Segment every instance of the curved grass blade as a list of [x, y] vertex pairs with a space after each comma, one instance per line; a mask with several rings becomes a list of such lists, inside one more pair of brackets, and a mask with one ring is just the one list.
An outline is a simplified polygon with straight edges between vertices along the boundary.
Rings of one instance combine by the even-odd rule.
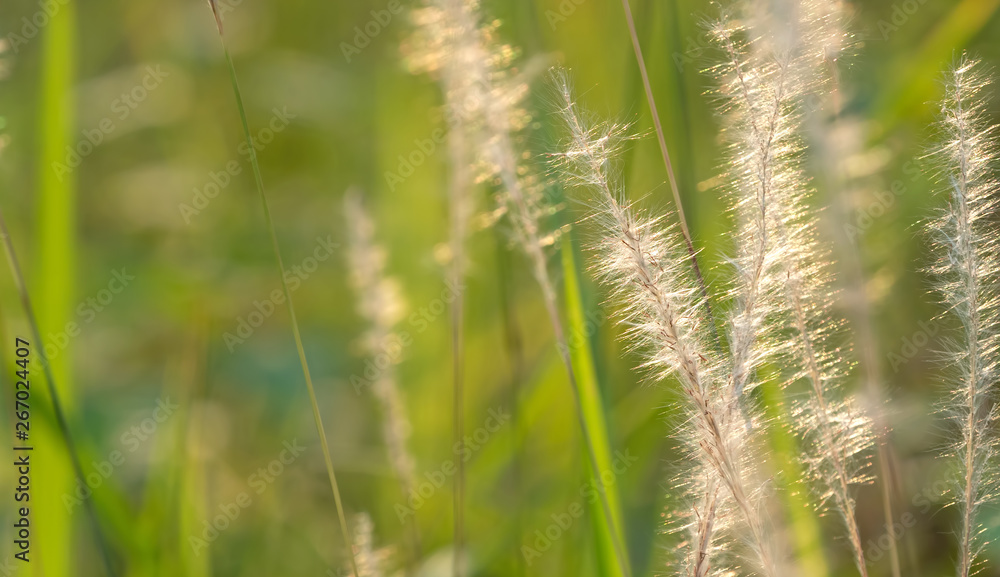
[[343, 539], [349, 550], [351, 567], [355, 577], [359, 575], [353, 544], [354, 540], [348, 527], [337, 480], [325, 432], [320, 411], [305, 352], [290, 290], [285, 279], [284, 268], [276, 231], [270, 211], [256, 154], [232, 57], [226, 45], [220, 17], [213, 0], [211, 6], [219, 28], [220, 40], [227, 63], [237, 106], [248, 149], [256, 186], [262, 206], [285, 298], [288, 305], [289, 314], [297, 350], [308, 392], [329, 479], [334, 497]]
[[[589, 341], [586, 337], [589, 333], [585, 316], [577, 266], [571, 234], [568, 230], [562, 237], [561, 255], [564, 277], [564, 288], [567, 326], [571, 335], [577, 335], [578, 339], [571, 339], [569, 343], [571, 357], [577, 373], [584, 418], [592, 433], [593, 451], [598, 471], [611, 471], [613, 462], [607, 427], [607, 420], [601, 395], [596, 368]], [[616, 561], [615, 540], [625, 543], [622, 508], [616, 482], [605, 487], [610, 514], [610, 519], [603, 508], [593, 512], [590, 516], [597, 541], [601, 574], [607, 576], [622, 575], [622, 569]], [[602, 479], [596, 477], [593, 484], [602, 483]], [[611, 535], [613, 529], [618, 535]], [[629, 561], [625, 558], [626, 568]]]
[[[38, 307], [38, 329], [41, 334], [57, 333], [74, 314], [76, 187], [76, 176], [73, 172], [57, 173], [54, 167], [65, 161], [66, 149], [73, 145], [76, 122], [72, 95], [75, 76], [76, 2], [70, 1], [54, 14], [42, 33], [41, 92], [37, 121], [39, 137], [37, 175], [38, 188], [37, 225], [32, 255], [38, 267], [33, 286]], [[39, 497], [33, 511], [40, 528], [36, 546], [44, 560], [44, 572], [50, 577], [70, 577], [73, 573], [74, 554], [54, 555], [49, 553], [71, 551], [75, 533], [73, 518], [60, 501], [59, 496], [72, 492], [74, 471], [69, 457], [61, 446], [60, 433], [54, 422], [39, 422], [34, 440], [39, 445], [53, 448], [52, 458], [40, 461], [36, 469], [35, 489]], [[69, 360], [71, 356], [69, 348], [48, 361], [65, 410], [73, 414], [73, 386]]]
[[[85, 477], [60, 399], [51, 365], [43, 351], [40, 357], [45, 377], [46, 387], [51, 403], [55, 419], [69, 455], [76, 480], [81, 484], [85, 483]], [[31, 301], [2, 211], [0, 211], [0, 233], [13, 278], [34, 340], [39, 346], [43, 342]], [[92, 499], [85, 499], [84, 504], [87, 510], [107, 575], [111, 577], [116, 576], [109, 545], [100, 524]]]

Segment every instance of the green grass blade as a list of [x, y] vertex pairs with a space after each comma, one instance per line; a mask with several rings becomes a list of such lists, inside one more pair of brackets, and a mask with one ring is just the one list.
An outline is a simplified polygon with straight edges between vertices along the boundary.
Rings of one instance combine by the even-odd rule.
[[355, 576], [359, 575], [353, 549], [353, 539], [347, 524], [346, 517], [317, 399], [296, 316], [291, 292], [285, 279], [285, 273], [276, 231], [270, 211], [257, 158], [233, 61], [226, 45], [221, 23], [213, 1], [212, 6], [219, 27], [220, 39], [227, 63], [237, 106], [248, 149], [256, 186], [261, 202], [284, 294], [287, 304], [296, 346], [311, 404], [329, 479], [335, 500], [339, 521], [344, 540], [349, 552], [352, 569]]
[[181, 389], [179, 401], [182, 411], [177, 417], [175, 443], [178, 463], [174, 502], [177, 507], [169, 512], [176, 515], [177, 528], [176, 539], [178, 549], [176, 562], [186, 577], [211, 577], [211, 555], [199, 555], [187, 543], [191, 535], [198, 534], [203, 530], [202, 520], [208, 518], [206, 469], [205, 459], [195, 447], [204, 434], [197, 419], [193, 418], [192, 410], [198, 397], [203, 396], [207, 381], [208, 351], [206, 335], [208, 331], [207, 322], [199, 320], [197, 334], [190, 349], [183, 376], [188, 384]]
[[[72, 316], [75, 269], [75, 173], [70, 173], [58, 178], [53, 168], [53, 162], [63, 162], [75, 128], [75, 115], [71, 97], [75, 72], [75, 1], [70, 1], [53, 15], [43, 34], [41, 73], [42, 77], [41, 100], [38, 119], [40, 142], [38, 173], [39, 192], [37, 210], [36, 260], [38, 268], [34, 278], [38, 293], [40, 334], [57, 334]], [[38, 548], [45, 554], [44, 569], [47, 577], [66, 577], [71, 576], [73, 531], [72, 518], [59, 497], [73, 490], [73, 468], [63, 448], [58, 429], [39, 422], [33, 442], [53, 449], [53, 459], [39, 461], [34, 482], [38, 497], [34, 512], [39, 525]], [[50, 363], [58, 393], [72, 411], [73, 387], [70, 371], [71, 349], [66, 349]], [[44, 393], [38, 393], [43, 403], [50, 406], [54, 404]], [[43, 347], [43, 342], [36, 338], [35, 347]]]
[[[566, 232], [562, 238], [561, 254], [564, 277], [564, 289], [568, 333], [576, 337], [569, 340], [570, 351], [580, 390], [580, 398], [586, 423], [589, 428], [598, 471], [602, 472], [612, 470], [612, 457], [603, 402], [601, 397], [596, 368], [589, 343], [587, 321], [584, 310], [577, 266], [570, 233]], [[618, 483], [605, 488], [611, 516], [610, 523], [603, 509], [594, 509], [590, 517], [597, 543], [601, 575], [610, 576], [622, 575], [622, 569], [616, 560], [615, 537], [609, 533], [612, 527], [616, 531], [619, 542], [624, 543], [622, 507], [617, 489]], [[600, 483], [601, 479], [594, 479], [594, 483]], [[627, 567], [629, 559], [623, 559]]]
[[1000, 8], [1000, 0], [963, 0], [954, 5], [950, 12], [939, 19], [933, 30], [926, 34], [917, 52], [901, 52], [898, 63], [889, 67], [891, 73], [873, 106], [874, 114], [886, 127], [922, 111], [929, 111], [928, 102], [935, 99], [940, 84], [938, 74], [928, 74], [927, 64], [931, 62], [935, 72], [939, 66], [946, 65], [954, 56], [956, 49], [968, 45], [990, 22], [994, 15]]
[[[71, 435], [66, 417], [62, 407], [53, 369], [44, 354], [39, 355], [43, 369], [46, 386], [44, 390], [48, 395], [54, 418], [68, 454], [75, 480], [83, 484], [85, 476]], [[13, 278], [15, 282], [36, 347], [41, 346], [42, 340], [39, 326], [4, 217], [0, 211], [0, 233]], [[107, 574], [112, 577], [116, 575], [111, 558], [111, 552], [99, 521], [92, 499], [85, 499], [84, 504], [87, 510]], [[63, 507], [62, 498], [50, 496], [49, 505]], [[49, 563], [64, 557], [49, 554]], [[40, 440], [36, 437], [32, 444], [37, 445]], [[50, 576], [53, 569], [48, 569]], [[40, 479], [36, 473], [35, 479]], [[52, 541], [48, 541], [50, 548]]]
[[[37, 419], [31, 445], [48, 447], [54, 458], [38, 461], [33, 476], [36, 496], [33, 514], [39, 529], [35, 534], [39, 555], [44, 555], [44, 572], [50, 577], [64, 577], [74, 573], [72, 516], [63, 503], [63, 495], [71, 494], [77, 481], [82, 483], [84, 478], [79, 456], [70, 433], [66, 413], [72, 409], [71, 350], [63, 348], [53, 360], [46, 359], [41, 335], [58, 333], [73, 316], [76, 261], [76, 205], [75, 174], [55, 173], [54, 163], [63, 163], [67, 148], [72, 148], [75, 123], [73, 88], [76, 72], [75, 2], [68, 1], [53, 15], [43, 33], [41, 101], [39, 111], [38, 222], [35, 258], [38, 263], [37, 282], [41, 314], [36, 317], [6, 224], [0, 219], [4, 245], [10, 266], [44, 372], [46, 387], [38, 389], [39, 405], [51, 408], [53, 426], [43, 419]], [[110, 549], [92, 501], [88, 499], [85, 504], [107, 573], [115, 575]]]
[[788, 422], [786, 396], [775, 381], [779, 376], [775, 374], [764, 380], [760, 388], [766, 416], [771, 425], [769, 432], [769, 442], [775, 458], [776, 475], [780, 478], [776, 485], [781, 492], [791, 531], [791, 537], [800, 574], [815, 577], [828, 577], [829, 571], [824, 554], [822, 530], [815, 511], [812, 506], [808, 490], [798, 490], [805, 485], [803, 466], [799, 461], [801, 454]]

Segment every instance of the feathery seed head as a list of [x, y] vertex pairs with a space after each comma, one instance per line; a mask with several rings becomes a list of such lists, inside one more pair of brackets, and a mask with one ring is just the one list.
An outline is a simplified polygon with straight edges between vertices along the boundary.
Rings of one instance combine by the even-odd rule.
[[[363, 205], [360, 193], [352, 188], [345, 195], [345, 217], [348, 233], [348, 260], [352, 282], [357, 296], [359, 312], [369, 325], [365, 342], [365, 352], [373, 356], [389, 353], [394, 362], [398, 362], [401, 355], [402, 341], [395, 332], [395, 325], [405, 314], [397, 283], [385, 275], [385, 254], [375, 241], [374, 223]], [[391, 465], [405, 493], [414, 485], [415, 461], [407, 446], [412, 431], [392, 363], [376, 375], [371, 389], [381, 405], [383, 433]]]
[[[737, 224], [737, 250], [734, 258], [735, 278], [732, 294], [735, 305], [728, 322], [733, 368], [732, 385], [739, 396], [755, 384], [756, 369], [764, 359], [780, 360], [788, 368], [785, 382], [809, 382], [811, 395], [794, 406], [794, 428], [804, 439], [805, 457], [812, 484], [822, 503], [832, 498], [843, 518], [858, 569], [866, 575], [864, 552], [856, 523], [852, 486], [867, 479], [863, 471], [874, 440], [869, 420], [840, 390], [840, 381], [849, 366], [835, 344], [841, 323], [832, 313], [828, 254], [817, 242], [815, 216], [807, 207], [812, 188], [801, 170], [801, 106], [805, 97], [827, 76], [825, 68], [844, 48], [840, 6], [807, 1], [784, 3], [785, 13], [758, 11], [746, 26], [722, 19], [714, 31], [729, 61], [715, 70], [724, 78], [721, 88], [724, 116], [731, 143], [730, 165]], [[777, 19], [793, 21], [792, 34], [777, 38], [769, 35]]]
[[476, 137], [472, 144], [481, 147], [499, 131], [519, 131], [530, 120], [521, 106], [529, 88], [512, 65], [518, 54], [515, 49], [498, 41], [498, 20], [482, 25], [479, 4], [476, 0], [428, 0], [425, 4], [411, 13], [415, 28], [413, 36], [404, 48], [411, 71], [415, 73], [426, 73], [440, 83], [445, 100], [448, 123], [451, 130], [463, 130]]
[[[405, 306], [398, 283], [393, 279], [385, 276], [386, 253], [383, 248], [376, 243], [374, 224], [363, 204], [361, 193], [355, 189], [351, 189], [345, 195], [344, 205], [348, 236], [348, 261], [351, 282], [357, 294], [359, 314], [368, 321], [375, 331], [383, 333], [391, 332], [394, 325], [405, 316]], [[377, 348], [382, 343], [371, 343]]]
[[[589, 191], [593, 212], [591, 218], [600, 225], [603, 238], [600, 245], [602, 257], [596, 271], [626, 307], [622, 314], [636, 348], [649, 349], [648, 367], [656, 369], [658, 380], [679, 369], [685, 386], [707, 388], [701, 380], [699, 353], [705, 328], [701, 322], [696, 286], [686, 275], [688, 261], [674, 248], [679, 246], [676, 231], [665, 229], [660, 219], [639, 217], [628, 203], [613, 176], [613, 157], [627, 134], [627, 127], [613, 124], [589, 124], [577, 110], [565, 72], [558, 71], [553, 75], [562, 99], [560, 111], [569, 133], [566, 149], [554, 157], [566, 181]], [[690, 347], [691, 338], [700, 341], [697, 350]]]
[[709, 323], [699, 300], [700, 293], [686, 258], [678, 249], [684, 241], [676, 231], [663, 225], [662, 219], [645, 217], [630, 205], [613, 175], [610, 153], [623, 128], [587, 124], [577, 110], [564, 73], [554, 75], [562, 97], [561, 113], [570, 133], [568, 149], [557, 157], [569, 181], [586, 188], [591, 194], [592, 220], [601, 226], [600, 256], [595, 269], [611, 292], [611, 296], [622, 303], [619, 316], [633, 347], [644, 354], [644, 365], [658, 380], [674, 375], [680, 383], [685, 417], [678, 431], [687, 448], [691, 470], [695, 472], [683, 486], [689, 491], [687, 507], [677, 516], [685, 535], [683, 569], [688, 575], [706, 575], [713, 570], [713, 560], [724, 545], [730, 549], [743, 541], [727, 529], [738, 524], [751, 530], [753, 544], [745, 557], [762, 566], [766, 575], [773, 575], [773, 558], [765, 541], [765, 529], [757, 507], [761, 494], [752, 480], [756, 471], [749, 447], [754, 430], [747, 428], [732, 388], [727, 385], [728, 367], [709, 346]]
[[542, 248], [554, 241], [554, 235], [544, 233], [541, 221], [554, 210], [544, 199], [544, 184], [523, 162], [526, 155], [518, 150], [519, 133], [529, 124], [530, 117], [521, 105], [528, 93], [528, 84], [513, 64], [519, 54], [516, 49], [497, 41], [498, 21], [482, 25], [479, 4], [473, 0], [427, 0], [425, 6], [413, 13], [417, 31], [409, 49], [411, 68], [417, 72], [428, 72], [440, 82], [445, 99], [449, 127], [452, 134], [459, 132], [464, 147], [471, 151], [469, 161], [477, 167], [476, 181], [492, 183], [499, 190], [498, 203], [510, 218], [516, 241], [530, 253], [538, 276]]
[[384, 577], [388, 572], [386, 566], [393, 553], [390, 548], [375, 548], [374, 543], [374, 523], [368, 513], [363, 512], [355, 515], [352, 523], [354, 536], [353, 549], [357, 564], [358, 573], [357, 577]]
[[791, 197], [800, 190], [802, 178], [795, 161], [800, 148], [795, 134], [796, 104], [803, 87], [796, 73], [795, 51], [776, 52], [762, 33], [726, 17], [712, 29], [726, 56], [726, 61], [713, 70], [723, 80], [719, 90], [722, 100], [722, 110], [731, 148], [729, 154], [732, 203], [736, 214], [736, 252], [731, 260], [734, 270], [734, 282], [731, 295], [734, 305], [729, 315], [728, 330], [733, 367], [731, 384], [738, 396], [754, 385], [752, 376], [763, 359], [774, 353], [772, 336], [764, 333], [770, 325], [766, 321], [778, 312], [782, 285], [781, 266], [787, 256], [788, 245], [780, 242], [778, 231], [795, 205]]
[[954, 488], [955, 503], [960, 511], [958, 577], [966, 577], [973, 572], [985, 543], [979, 511], [984, 503], [995, 501], [998, 484], [996, 465], [997, 450], [995, 397], [997, 376], [1000, 372], [1000, 260], [997, 256], [1000, 235], [995, 222], [1000, 196], [1000, 186], [996, 174], [998, 155], [996, 141], [997, 129], [986, 121], [982, 91], [987, 84], [978, 62], [963, 55], [953, 68], [946, 83], [940, 123], [944, 139], [936, 154], [942, 166], [942, 187], [947, 191], [949, 206], [931, 226], [940, 257], [933, 269], [938, 279], [938, 289], [950, 311], [961, 321], [963, 334], [952, 343], [948, 364], [953, 376], [949, 380], [950, 395], [944, 406], [956, 425], [957, 435], [951, 451], [957, 458], [960, 474]]

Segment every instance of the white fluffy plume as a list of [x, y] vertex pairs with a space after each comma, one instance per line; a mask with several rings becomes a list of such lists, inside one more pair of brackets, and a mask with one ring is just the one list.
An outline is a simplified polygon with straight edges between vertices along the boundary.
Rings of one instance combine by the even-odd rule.
[[699, 290], [686, 256], [676, 249], [683, 246], [682, 238], [658, 219], [641, 216], [627, 202], [610, 173], [614, 154], [625, 129], [614, 125], [589, 126], [578, 113], [565, 73], [555, 75], [562, 97], [562, 115], [570, 131], [569, 142], [560, 156], [566, 180], [591, 191], [592, 217], [601, 226], [600, 259], [596, 269], [622, 307], [621, 316], [633, 346], [644, 353], [646, 366], [658, 380], [672, 375], [678, 378], [688, 414], [680, 434], [689, 449], [692, 473], [687, 480], [689, 492], [688, 533], [683, 572], [698, 577], [711, 574], [715, 552], [735, 546], [735, 533], [725, 530], [736, 525], [749, 530], [747, 561], [765, 576], [777, 575], [775, 557], [759, 502], [760, 486], [756, 481], [752, 443], [757, 429], [747, 427], [739, 397], [733, 387], [733, 365], [711, 347], [710, 325], [698, 300]]
[[985, 121], [983, 91], [986, 84], [976, 61], [963, 56], [949, 75], [941, 110], [944, 139], [939, 151], [950, 206], [932, 226], [940, 255], [935, 271], [940, 279], [939, 290], [951, 312], [961, 321], [962, 333], [951, 348], [949, 364], [954, 376], [949, 380], [950, 398], [946, 405], [959, 433], [951, 451], [960, 464], [955, 490], [955, 502], [960, 511], [959, 548], [956, 571], [958, 577], [967, 577], [974, 572], [977, 559], [984, 545], [979, 511], [983, 504], [994, 501], [996, 488], [996, 434], [997, 412], [994, 403], [1000, 355], [998, 349], [1000, 266], [997, 256], [999, 235], [995, 220], [998, 204], [996, 129]]

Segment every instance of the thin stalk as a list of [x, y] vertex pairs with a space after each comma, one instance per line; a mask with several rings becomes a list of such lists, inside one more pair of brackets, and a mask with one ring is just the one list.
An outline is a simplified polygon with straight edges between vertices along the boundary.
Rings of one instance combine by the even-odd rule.
[[[972, 234], [960, 232], [958, 251], [961, 255], [961, 261], [955, 264], [965, 267], [964, 276], [966, 284], [964, 288], [968, 317], [965, 321], [968, 350], [967, 398], [966, 434], [964, 440], [964, 480], [962, 494], [962, 514], [960, 532], [959, 577], [969, 577], [974, 559], [972, 543], [975, 535], [975, 509], [973, 505], [977, 498], [978, 482], [976, 467], [976, 449], [979, 445], [978, 399], [982, 395], [978, 389], [981, 377], [979, 365], [981, 327], [979, 289], [978, 285], [980, 264]], [[967, 154], [959, 154], [960, 159], [957, 176], [955, 201], [958, 231], [972, 231], [968, 199], [970, 166]], [[958, 148], [963, 151], [972, 147], [964, 119], [962, 87], [959, 83], [956, 88], [956, 119]]]
[[[881, 393], [876, 376], [876, 368], [866, 370], [866, 373], [873, 373], [866, 378], [867, 386], [871, 400], [876, 408], [873, 412], [873, 423], [876, 437], [877, 453], [883, 508], [883, 518], [887, 520], [894, 519], [893, 504], [894, 470], [891, 465], [892, 461], [891, 447], [888, 443], [888, 434], [889, 428], [881, 414]], [[889, 536], [890, 544], [889, 548], [892, 577], [902, 577], [897, 539], [891, 530], [885, 532]], [[869, 359], [867, 364], [875, 368], [877, 360]], [[873, 336], [869, 340], [874, 341]]]
[[[694, 163], [695, 140], [693, 135], [692, 120], [693, 111], [686, 87], [683, 67], [675, 66], [676, 97], [678, 102], [678, 114], [684, 139], [682, 143], [685, 153], [680, 159], [679, 163], [680, 171], [680, 183], [685, 183], [689, 186], [696, 181], [696, 173]], [[678, 53], [683, 52], [680, 22], [682, 18], [681, 2], [673, 2], [674, 10], [670, 16], [671, 28], [668, 34], [672, 39], [671, 46], [672, 50]]]
[[[523, 476], [523, 454], [521, 450], [520, 423], [521, 383], [524, 372], [524, 355], [521, 331], [517, 318], [515, 303], [511, 293], [510, 262], [510, 253], [505, 249], [504, 238], [498, 229], [494, 227], [497, 276], [497, 281], [504, 337], [504, 346], [510, 367], [509, 402], [511, 409], [511, 427], [514, 432], [511, 436], [512, 487], [515, 503], [515, 530], [517, 537], [516, 543], [522, 543], [524, 522], [522, 494]], [[524, 557], [515, 545], [514, 553], [518, 576], [523, 576], [526, 572], [526, 565]]]
[[824, 378], [821, 372], [819, 360], [807, 324], [805, 306], [796, 280], [793, 289], [792, 306], [796, 330], [801, 341], [802, 357], [813, 389], [813, 393], [819, 407], [818, 416], [823, 448], [835, 470], [836, 484], [830, 488], [842, 512], [855, 561], [862, 577], [868, 577], [867, 565], [856, 519], [854, 503], [850, 494], [850, 478], [847, 471], [846, 456], [843, 451], [837, 444], [834, 437], [832, 416], [823, 389]]
[[335, 501], [340, 526], [343, 538], [349, 549], [351, 566], [355, 577], [359, 576], [358, 568], [353, 545], [354, 541], [347, 523], [334, 467], [324, 428], [321, 414], [305, 352], [296, 316], [291, 292], [285, 279], [283, 262], [276, 231], [265, 192], [259, 164], [256, 154], [234, 63], [226, 45], [221, 20], [213, 0], [211, 5], [218, 25], [220, 41], [225, 55], [236, 102], [244, 134], [248, 148], [256, 186], [261, 203], [285, 298], [288, 305], [289, 314], [295, 342], [306, 385], [331, 487]]
[[[891, 527], [895, 518], [893, 510], [893, 471], [891, 465], [891, 456], [887, 437], [889, 428], [885, 423], [882, 408], [882, 392], [879, 386], [877, 343], [871, 321], [869, 302], [865, 285], [865, 277], [860, 255], [855, 244], [847, 241], [848, 265], [847, 269], [857, 294], [855, 301], [855, 321], [858, 326], [858, 342], [862, 355], [862, 368], [865, 384], [872, 407], [871, 413], [876, 445], [883, 514], [887, 527]], [[827, 59], [832, 85], [831, 98], [833, 123], [839, 122], [842, 116], [843, 104], [839, 69], [836, 60]], [[901, 571], [897, 539], [893, 531], [887, 531], [891, 572], [893, 577], [901, 577]], [[838, 204], [842, 216], [849, 214], [849, 208], [842, 199]]]
[[[893, 508], [894, 469], [891, 465], [892, 461], [891, 448], [888, 441], [889, 427], [885, 422], [882, 409], [882, 392], [879, 386], [878, 361], [875, 352], [875, 337], [870, 322], [868, 301], [860, 262], [856, 262], [859, 295], [858, 304], [858, 319], [865, 319], [859, 322], [859, 343], [863, 351], [865, 381], [870, 403], [874, 407], [871, 412], [876, 445], [883, 518], [888, 522], [895, 518]], [[902, 577], [897, 538], [892, 531], [885, 531], [889, 539], [889, 554], [892, 577]], [[870, 346], [864, 345], [871, 342]]]
[[[41, 360], [45, 376], [46, 388], [51, 400], [53, 412], [61, 435], [68, 451], [77, 482], [83, 485], [86, 480], [81, 464], [60, 400], [53, 371], [42, 348]], [[43, 342], [32, 304], [2, 211], [0, 211], [0, 233], [13, 278], [36, 346], [41, 346]], [[115, 577], [116, 573], [113, 565], [110, 547], [102, 529], [92, 499], [83, 499], [98, 544], [107, 575]]]
[[[452, 158], [450, 191], [450, 238], [452, 262], [448, 272], [453, 287], [460, 287], [465, 275], [465, 247], [468, 215], [465, 209], [470, 181], [468, 168], [465, 162], [465, 138], [462, 130], [454, 130], [449, 133], [449, 145]], [[464, 291], [459, 289], [451, 306], [451, 323], [453, 387], [453, 442], [460, 445], [464, 443], [465, 418], [464, 413], [464, 372], [465, 368], [464, 335]], [[464, 530], [465, 472], [464, 459], [458, 459], [453, 488], [454, 533], [453, 576], [460, 577], [464, 576]]]
[[709, 481], [704, 493], [704, 501], [700, 512], [696, 509], [698, 513], [697, 526], [691, 549], [691, 577], [707, 577], [711, 570], [711, 551], [717, 519], [720, 487], [719, 489], [717, 477], [712, 476]]
[[712, 320], [711, 327], [716, 343], [719, 341], [711, 305], [708, 296], [708, 290], [697, 259], [697, 255], [688, 226], [678, 186], [652, 90], [633, 17], [628, 0], [621, 0], [629, 31], [633, 48], [641, 75], [646, 96], [663, 161], [666, 169], [678, 217], [679, 223], [685, 242], [688, 255], [699, 286], [709, 319]]
[[[453, 441], [461, 444], [464, 436], [464, 384], [463, 380], [464, 366], [463, 320], [464, 312], [464, 303], [461, 295], [457, 295], [453, 304], [451, 324], [453, 367]], [[454, 484], [453, 504], [454, 516], [454, 537], [453, 574], [457, 577], [464, 576], [464, 565], [462, 561], [464, 554], [464, 511], [465, 489], [465, 467], [463, 459], [458, 459]]]

